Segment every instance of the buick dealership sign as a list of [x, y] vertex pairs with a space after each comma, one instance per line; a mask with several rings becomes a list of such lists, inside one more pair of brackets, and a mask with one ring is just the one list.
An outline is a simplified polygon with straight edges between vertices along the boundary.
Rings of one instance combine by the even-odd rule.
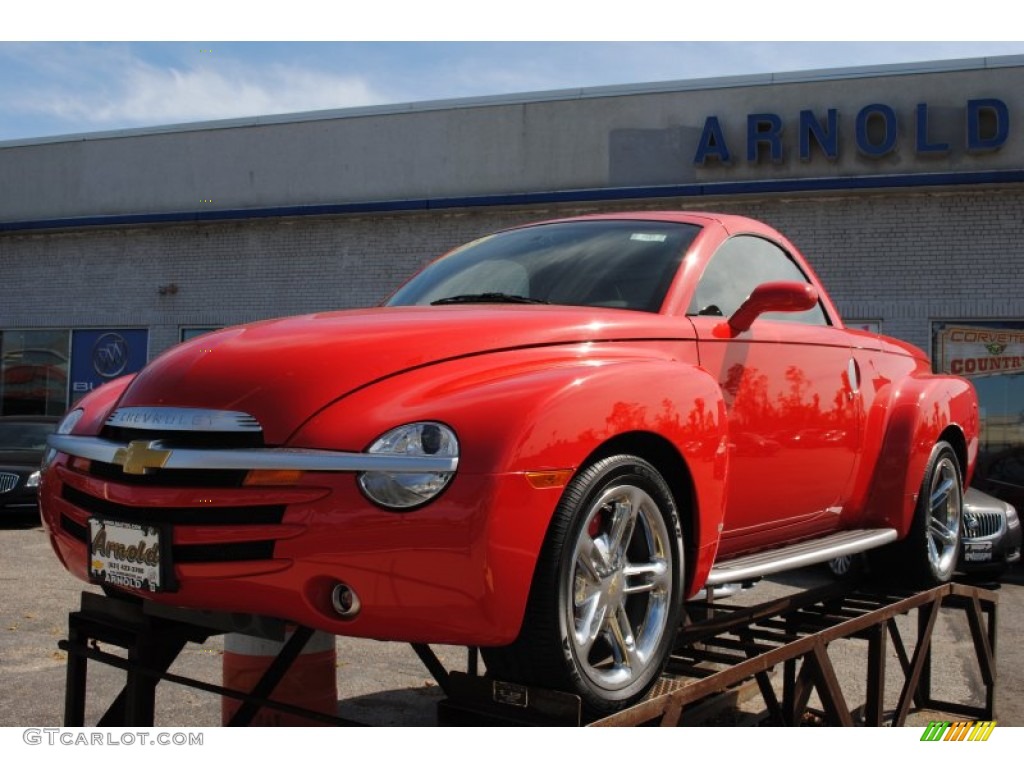
[[100, 336], [93, 345], [91, 358], [93, 370], [101, 377], [105, 379], [116, 377], [123, 373], [128, 363], [130, 348], [128, 343], [124, 336], [118, 332], [111, 331]]
[[70, 395], [72, 402], [105, 382], [126, 374], [139, 371], [147, 363], [148, 347], [148, 331], [144, 329], [82, 329], [73, 331], [72, 340]]

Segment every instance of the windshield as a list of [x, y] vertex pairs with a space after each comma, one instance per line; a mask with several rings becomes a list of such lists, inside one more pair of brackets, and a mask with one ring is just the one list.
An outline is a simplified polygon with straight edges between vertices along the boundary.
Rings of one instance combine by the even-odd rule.
[[34, 423], [9, 422], [0, 424], [0, 450], [33, 451], [45, 451], [47, 436], [53, 432], [56, 425], [51, 423], [44, 422]]
[[658, 312], [685, 251], [698, 232], [698, 226], [677, 223], [635, 220], [593, 220], [546, 224], [508, 231], [476, 240], [432, 264], [407, 283], [386, 304], [393, 306], [480, 302], [531, 302], [583, 306], [609, 307]]

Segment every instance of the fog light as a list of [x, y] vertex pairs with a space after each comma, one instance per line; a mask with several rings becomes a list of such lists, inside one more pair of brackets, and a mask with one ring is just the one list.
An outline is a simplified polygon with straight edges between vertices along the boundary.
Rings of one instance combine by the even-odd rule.
[[331, 593], [331, 598], [332, 606], [339, 616], [346, 619], [355, 617], [361, 611], [361, 603], [358, 597], [352, 588], [343, 583], [338, 583], [333, 589]]

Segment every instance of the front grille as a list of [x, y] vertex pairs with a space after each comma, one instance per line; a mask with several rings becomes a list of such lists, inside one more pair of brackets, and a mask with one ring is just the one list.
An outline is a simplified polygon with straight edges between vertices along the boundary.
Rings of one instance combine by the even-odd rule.
[[[130, 426], [115, 426], [108, 423], [103, 427], [100, 436], [113, 442], [126, 445], [134, 441], [158, 441], [166, 449], [245, 449], [265, 447], [263, 434], [255, 420], [247, 417], [256, 428], [243, 431], [218, 431], [178, 429], [173, 430], [143, 429]], [[237, 488], [242, 486], [247, 473], [243, 470], [170, 470], [154, 469], [142, 474], [126, 474], [120, 465], [93, 461], [89, 473], [96, 477], [125, 485], [174, 488]]]
[[120, 465], [94, 461], [90, 462], [89, 475], [94, 477], [124, 485], [171, 488], [241, 488], [247, 474], [247, 470], [197, 470], [193, 469], [183, 470], [152, 469], [145, 474], [126, 474]]
[[103, 427], [100, 436], [115, 442], [126, 443], [137, 440], [153, 441], [160, 440], [167, 448], [220, 448], [229, 449], [265, 447], [262, 432], [241, 432], [173, 431], [148, 430], [108, 426]]
[[76, 539], [84, 543], [88, 543], [88, 531], [87, 527], [82, 525], [63, 514], [60, 521], [62, 530], [63, 530]]
[[91, 515], [113, 518], [127, 522], [156, 524], [161, 523], [198, 526], [211, 525], [276, 525], [282, 522], [286, 505], [265, 505], [218, 507], [134, 507], [99, 498], [65, 485], [62, 491], [64, 500]]
[[12, 473], [0, 473], [0, 493], [5, 493], [11, 491], [17, 486], [19, 479], [19, 475]]
[[[282, 524], [286, 508], [285, 504], [268, 504], [237, 506], [198, 506], [176, 507], [132, 506], [96, 496], [65, 484], [62, 489], [62, 498], [86, 516], [139, 524], [179, 526], [232, 526], [235, 541], [212, 544], [178, 544], [171, 548], [174, 563], [214, 563], [273, 559], [275, 541], [266, 539], [266, 531], [259, 539], [245, 541], [245, 526], [273, 526]], [[117, 409], [100, 432], [102, 437], [125, 446], [135, 441], [159, 441], [161, 446], [171, 449], [244, 449], [265, 447], [261, 426], [251, 415], [237, 412], [143, 406]], [[243, 487], [246, 470], [153, 470], [141, 475], [125, 473], [120, 465], [91, 460], [87, 469], [75, 468], [91, 477], [119, 486], [177, 489], [188, 488], [198, 490]], [[88, 542], [88, 527], [67, 515], [62, 515], [61, 526], [66, 532], [83, 543]]]
[[172, 547], [172, 561], [179, 564], [184, 563], [205, 563], [268, 560], [273, 558], [274, 541], [254, 541], [203, 545], [179, 545]]
[[[213, 563], [234, 562], [273, 559], [274, 541], [258, 541], [201, 545], [173, 545], [171, 553], [173, 563]], [[88, 528], [78, 523], [65, 515], [61, 517], [61, 526], [64, 531], [84, 544], [88, 544]]]
[[978, 512], [973, 511], [964, 513], [965, 523], [966, 539], [971, 540], [993, 536], [1001, 533], [1004, 525], [1005, 516], [997, 512]]

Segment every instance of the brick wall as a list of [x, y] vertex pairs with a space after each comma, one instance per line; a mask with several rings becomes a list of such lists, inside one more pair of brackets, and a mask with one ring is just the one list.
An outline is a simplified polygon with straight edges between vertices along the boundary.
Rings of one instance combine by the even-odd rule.
[[[520, 222], [602, 209], [697, 208], [749, 215], [777, 226], [806, 254], [846, 318], [881, 320], [882, 331], [929, 349], [931, 319], [1024, 319], [1024, 190], [991, 188], [965, 191], [719, 199], [647, 201], [623, 205], [484, 208], [442, 212], [291, 219], [256, 219], [238, 222], [114, 228], [0, 235], [0, 266], [4, 287], [0, 308], [0, 329], [64, 327], [148, 327], [151, 357], [177, 341], [180, 326], [228, 325], [266, 317], [376, 304], [416, 268], [447, 249], [479, 235]], [[174, 284], [178, 292], [161, 295], [158, 288]]]

